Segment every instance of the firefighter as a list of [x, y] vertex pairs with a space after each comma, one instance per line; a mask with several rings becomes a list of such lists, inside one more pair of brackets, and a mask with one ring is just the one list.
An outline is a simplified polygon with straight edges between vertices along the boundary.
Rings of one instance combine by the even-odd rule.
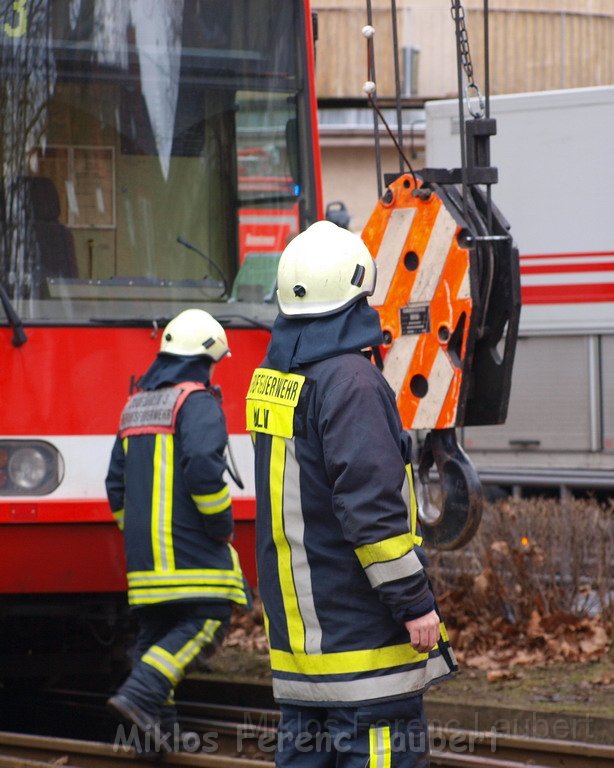
[[278, 264], [278, 313], [264, 363], [254, 372], [247, 397], [247, 426], [254, 438], [257, 506], [256, 528], [259, 583], [269, 640], [274, 695], [281, 708], [276, 757], [276, 766], [362, 768], [367, 765], [406, 768], [428, 764], [428, 735], [421, 695], [432, 683], [447, 678], [457, 669], [423, 564], [411, 468], [409, 434], [403, 431], [393, 392], [365, 350], [383, 342], [378, 313], [367, 304], [376, 282], [376, 266], [361, 238], [325, 220], [314, 224], [287, 244]]
[[229, 624], [232, 604], [247, 605], [248, 597], [237, 555], [231, 544], [233, 521], [229, 489], [224, 478], [227, 432], [219, 391], [209, 383], [214, 364], [230, 354], [225, 331], [211, 315], [200, 309], [187, 309], [172, 320], [164, 330], [158, 355], [140, 382], [142, 391], [131, 397], [123, 410], [106, 480], [107, 493], [112, 513], [123, 532], [127, 567], [128, 599], [137, 621], [138, 629], [132, 672], [107, 705], [122, 720], [136, 726], [141, 737], [138, 745], [144, 753], [156, 751], [154, 740], [167, 750], [169, 742], [160, 736], [179, 733], [173, 694], [189, 663], [207, 646], [218, 644]]

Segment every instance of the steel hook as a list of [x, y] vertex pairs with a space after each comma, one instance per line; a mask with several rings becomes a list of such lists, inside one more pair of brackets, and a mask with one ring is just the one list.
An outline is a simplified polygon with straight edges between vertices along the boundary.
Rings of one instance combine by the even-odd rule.
[[[427, 435], [420, 457], [418, 472], [419, 481], [417, 488], [419, 511], [423, 537], [426, 544], [440, 550], [451, 550], [460, 548], [470, 541], [476, 532], [482, 518], [483, 498], [482, 486], [475, 467], [457, 442], [455, 430], [451, 429], [433, 430]], [[441, 504], [439, 509], [431, 500], [429, 488], [429, 472], [434, 463], [437, 468], [441, 490]]]

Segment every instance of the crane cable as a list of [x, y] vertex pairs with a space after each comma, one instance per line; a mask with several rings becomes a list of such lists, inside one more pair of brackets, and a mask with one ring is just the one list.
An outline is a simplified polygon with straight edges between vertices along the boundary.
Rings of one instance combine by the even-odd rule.
[[[484, 0], [483, 4], [484, 36], [484, 58], [485, 92], [483, 97], [474, 78], [468, 35], [465, 21], [466, 15], [461, 0], [451, 0], [451, 14], [455, 24], [457, 63], [460, 147], [461, 155], [462, 181], [464, 214], [468, 214], [467, 198], [468, 192], [465, 128], [464, 118], [463, 97], [469, 114], [475, 119], [490, 118], [490, 76], [489, 53], [489, 5], [488, 0]], [[486, 195], [487, 229], [490, 233], [492, 226], [492, 211], [491, 184], [486, 184]], [[471, 98], [472, 94], [477, 101], [477, 108], [472, 108]], [[463, 89], [463, 71], [467, 82]]]
[[[464, 213], [468, 217], [467, 195], [468, 195], [466, 150], [464, 120], [463, 95], [469, 112], [474, 119], [488, 118], [490, 110], [489, 87], [489, 17], [488, 0], [484, 0], [484, 56], [485, 78], [485, 99], [474, 80], [468, 35], [465, 20], [465, 11], [461, 0], [451, 0], [451, 14], [455, 24], [459, 115], [459, 124], [462, 177], [462, 194]], [[397, 138], [395, 136], [378, 105], [375, 69], [373, 13], [371, 0], [366, 0], [367, 12], [367, 25], [363, 27], [362, 32], [367, 41], [367, 80], [362, 88], [373, 110], [375, 155], [378, 197], [382, 196], [382, 173], [381, 150], [378, 117], [386, 129], [399, 155], [399, 168], [402, 175], [406, 163], [417, 189], [417, 180], [413, 169], [403, 150], [403, 137], [397, 14], [396, 0], [391, 0], [393, 56], [395, 83], [395, 103], [397, 119]], [[487, 184], [487, 216], [489, 231], [492, 221], [491, 186]], [[477, 109], [473, 108], [471, 103], [472, 94], [477, 100]], [[468, 82], [463, 89], [463, 71]]]
[[363, 91], [367, 96], [370, 105], [373, 110], [377, 184], [379, 197], [382, 196], [381, 150], [378, 118], [382, 122], [399, 155], [400, 174], [404, 173], [404, 164], [407, 165], [414, 182], [414, 186], [417, 190], [418, 184], [414, 170], [403, 149], [402, 126], [402, 113], [400, 80], [396, 0], [391, 0], [392, 33], [395, 80], [395, 103], [397, 119], [397, 139], [377, 103], [377, 91], [375, 77], [374, 39], [375, 30], [372, 24], [372, 13], [371, 0], [367, 0], [367, 24], [361, 31], [367, 42], [367, 80], [363, 86]]
[[376, 101], [376, 90], [374, 46], [373, 38], [374, 32], [371, 0], [367, 0], [367, 25], [363, 28], [362, 32], [367, 41], [367, 81], [363, 87], [364, 91], [367, 95], [370, 103], [374, 109], [373, 116], [376, 171], [377, 181], [378, 197], [382, 196], [381, 152], [379, 137], [379, 131], [378, 114], [380, 114]]
[[[489, 17], [488, 0], [484, 0], [484, 45], [485, 97], [483, 97], [475, 81], [463, 6], [461, 0], [451, 0], [451, 14], [455, 24], [457, 63], [459, 126], [461, 159], [462, 201], [464, 219], [475, 227], [476, 237], [484, 241], [478, 272], [480, 277], [481, 317], [478, 329], [478, 338], [483, 338], [488, 329], [486, 324], [489, 304], [495, 272], [495, 258], [492, 243], [487, 243], [492, 233], [492, 207], [491, 184], [486, 184], [486, 222], [484, 223], [476, 210], [473, 198], [470, 194], [469, 188], [465, 123], [464, 114], [464, 104], [474, 120], [488, 119], [490, 112], [489, 83]], [[477, 109], [471, 106], [472, 93], [477, 102]], [[467, 82], [463, 89], [463, 72]]]

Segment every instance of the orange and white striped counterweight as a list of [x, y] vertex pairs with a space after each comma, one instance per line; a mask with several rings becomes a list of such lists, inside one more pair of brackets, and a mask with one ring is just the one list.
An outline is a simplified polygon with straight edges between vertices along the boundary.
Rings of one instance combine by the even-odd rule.
[[442, 429], [459, 425], [459, 408], [464, 366], [468, 351], [470, 321], [476, 304], [477, 287], [470, 266], [472, 252], [458, 243], [463, 227], [433, 190], [417, 186], [414, 176], [407, 174], [396, 179], [378, 202], [361, 235], [376, 261], [378, 272], [376, 290], [369, 303], [379, 311], [385, 342], [382, 350], [383, 374], [395, 392], [404, 427], [408, 429]]
[[[429, 430], [418, 454], [418, 491], [423, 490], [422, 515], [424, 539], [440, 549], [456, 549], [472, 539], [482, 515], [482, 488], [477, 472], [456, 439], [455, 427], [501, 423], [506, 419], [520, 307], [518, 254], [509, 232], [509, 225], [476, 184], [461, 191], [458, 172], [424, 168], [420, 175], [402, 174], [390, 183], [361, 234], [377, 265], [378, 278], [370, 304], [379, 311], [385, 343], [374, 351], [374, 360], [395, 392], [403, 426], [409, 430]], [[440, 511], [428, 501], [431, 466], [437, 466], [441, 491]]]

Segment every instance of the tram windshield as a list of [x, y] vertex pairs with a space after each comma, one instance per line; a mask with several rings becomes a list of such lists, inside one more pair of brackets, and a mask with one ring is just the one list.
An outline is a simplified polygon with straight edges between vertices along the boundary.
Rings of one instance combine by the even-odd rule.
[[0, 9], [0, 148], [3, 170], [0, 192], [0, 282], [17, 313], [27, 322], [56, 323], [120, 322], [169, 318], [187, 306], [205, 306], [218, 315], [233, 308], [249, 318], [274, 305], [275, 271], [280, 252], [293, 234], [316, 218], [306, 78], [304, 14], [300, 2], [288, 0], [41, 0], [35, 3], [18, 0]]

